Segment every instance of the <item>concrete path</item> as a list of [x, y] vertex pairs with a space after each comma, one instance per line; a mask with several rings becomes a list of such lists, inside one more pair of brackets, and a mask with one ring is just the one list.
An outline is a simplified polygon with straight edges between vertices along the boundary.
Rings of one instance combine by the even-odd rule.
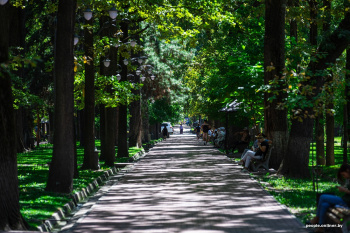
[[98, 232], [141, 233], [222, 233], [275, 232], [282, 233], [293, 232], [298, 233], [307, 232], [298, 220], [283, 207], [271, 196], [261, 189], [259, 185], [246, 174], [240, 172], [240, 167], [234, 164], [224, 155], [220, 153], [210, 145], [204, 146], [202, 141], [198, 142], [194, 135], [185, 132], [183, 135], [175, 134], [155, 147], [127, 173], [119, 175], [108, 185], [102, 189], [102, 193], [96, 196], [97, 201], [89, 203], [76, 216], [77, 221], [69, 224], [63, 232], [75, 232], [79, 233]]

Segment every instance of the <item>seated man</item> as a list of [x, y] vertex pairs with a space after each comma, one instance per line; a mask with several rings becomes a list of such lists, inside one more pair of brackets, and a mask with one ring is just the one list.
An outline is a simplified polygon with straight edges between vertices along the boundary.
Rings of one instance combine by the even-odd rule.
[[218, 128], [217, 136], [217, 140], [216, 138], [214, 142], [214, 147], [218, 147], [220, 148], [223, 144], [225, 140], [225, 134], [226, 136], [225, 128], [223, 127], [219, 127], [221, 128]]
[[258, 147], [256, 150], [256, 152], [249, 150], [245, 153], [241, 160], [239, 164], [245, 165], [242, 171], [243, 172], [247, 172], [249, 171], [248, 168], [252, 159], [263, 159], [265, 156], [268, 150], [269, 146], [269, 142], [265, 139], [265, 135], [263, 134], [261, 134], [257, 136], [257, 141]]
[[239, 139], [235, 141], [232, 145], [232, 150], [234, 151], [237, 147], [238, 151], [238, 152], [242, 153], [244, 149], [248, 146], [250, 141], [250, 137], [248, 128], [244, 128], [243, 131], [237, 132], [233, 135], [235, 136], [239, 136]]
[[[258, 148], [258, 139], [256, 139], [253, 144], [251, 148], [252, 149], [245, 149], [241, 156], [241, 158], [243, 158], [246, 152], [251, 151], [256, 152]], [[269, 144], [270, 146], [272, 143], [272, 141], [268, 139], [266, 139], [266, 135], [262, 133], [259, 133], [259, 134], [255, 136], [257, 138], [261, 136], [262, 136], [265, 138], [265, 142], [266, 140]]]

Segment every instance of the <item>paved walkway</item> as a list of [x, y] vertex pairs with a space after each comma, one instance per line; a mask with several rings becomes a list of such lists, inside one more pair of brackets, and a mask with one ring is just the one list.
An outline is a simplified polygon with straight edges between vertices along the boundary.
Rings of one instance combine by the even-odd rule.
[[70, 223], [64, 232], [85, 232], [152, 233], [219, 233], [277, 232], [282, 233], [293, 232], [298, 233], [307, 232], [296, 218], [264, 191], [254, 180], [250, 179], [248, 174], [241, 173], [239, 166], [233, 164], [227, 157], [208, 145], [204, 146], [202, 141], [198, 142], [194, 135], [186, 133], [182, 135], [176, 134], [156, 146], [139, 162], [128, 172], [115, 177], [95, 198], [99, 200], [87, 203], [76, 215], [76, 223]]

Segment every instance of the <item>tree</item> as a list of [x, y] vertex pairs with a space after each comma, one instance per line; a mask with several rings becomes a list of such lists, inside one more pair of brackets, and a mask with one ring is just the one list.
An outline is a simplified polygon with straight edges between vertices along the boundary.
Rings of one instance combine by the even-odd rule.
[[312, 138], [314, 118], [314, 103], [313, 99], [318, 96], [322, 89], [324, 82], [323, 76], [324, 70], [334, 63], [339, 56], [340, 56], [350, 43], [350, 13], [346, 12], [345, 17], [339, 24], [337, 28], [330, 34], [325, 36], [323, 40], [320, 44], [308, 66], [308, 71], [299, 89], [299, 101], [297, 105], [293, 110], [291, 130], [290, 134], [284, 164], [283, 162], [282, 174], [294, 177], [309, 177], [310, 175], [308, 168], [309, 159], [310, 145]]
[[345, 67], [347, 71], [345, 77], [345, 91], [344, 89], [345, 102], [343, 108], [344, 108], [343, 113], [343, 131], [344, 136], [343, 141], [343, 164], [347, 164], [348, 162], [348, 156], [347, 158], [348, 152], [349, 131], [350, 129], [350, 115], [349, 117], [350, 111], [350, 90], [349, 86], [350, 82], [350, 72], [349, 74], [350, 68], [350, 49], [348, 48], [347, 47], [346, 54], [346, 67]]
[[87, 26], [84, 30], [84, 49], [87, 62], [85, 64], [85, 92], [84, 99], [85, 97], [84, 112], [84, 142], [84, 159], [82, 169], [89, 169], [98, 170], [98, 155], [95, 151], [95, 134], [94, 130], [95, 112], [95, 75], [94, 62], [93, 39], [93, 29], [92, 27], [93, 23], [93, 19], [87, 20]]
[[286, 88], [285, 69], [285, 22], [286, 8], [285, 10], [286, 1], [280, 0], [267, 0], [265, 3], [265, 25], [264, 54], [264, 65], [265, 73], [264, 77], [265, 85], [270, 85], [273, 87], [265, 95], [265, 130], [267, 137], [273, 141], [274, 145], [274, 149], [271, 156], [270, 166], [277, 169], [282, 161], [287, 143], [288, 130], [287, 125], [287, 109], [282, 105], [288, 95], [285, 93]]
[[11, 5], [7, 4], [4, 6], [0, 6], [0, 133], [0, 178], [0, 230], [8, 231], [11, 230], [27, 230], [27, 225], [20, 212], [18, 183], [17, 170], [16, 141], [14, 109], [13, 108], [13, 99], [11, 81], [7, 67], [7, 63], [9, 59], [9, 44], [10, 24], [9, 20], [11, 15], [9, 14]]
[[[118, 121], [119, 119], [118, 126], [118, 152], [117, 156], [120, 157], [129, 157], [128, 147], [127, 136], [127, 104], [125, 103], [119, 106], [119, 114]], [[122, 68], [121, 77], [121, 81], [127, 81], [128, 69], [126, 65], [124, 65], [123, 61], [123, 57], [120, 53], [120, 57], [119, 61]], [[129, 37], [128, 36], [128, 29], [129, 31], [128, 25], [126, 22], [122, 22], [121, 25], [121, 29], [124, 34], [124, 39]]]
[[[129, 140], [129, 146], [132, 147], [142, 147], [142, 125], [141, 104], [141, 89], [135, 89], [133, 92], [134, 95], [139, 97], [134, 101], [130, 103], [129, 111], [131, 115], [130, 119]], [[140, 82], [140, 78], [138, 75], [134, 75], [134, 80], [135, 84]], [[140, 43], [140, 37], [138, 34], [136, 37], [138, 43]], [[140, 53], [136, 54], [134, 55], [140, 56]]]
[[[331, 74], [326, 75], [325, 80], [326, 78], [325, 90], [327, 94], [326, 109], [326, 133], [327, 137], [326, 146], [326, 164], [327, 166], [334, 165], [335, 163], [334, 150], [334, 144], [335, 128], [334, 130], [335, 119], [333, 111], [334, 107], [334, 94], [333, 81], [334, 81], [332, 72]], [[326, 14], [325, 18], [325, 22], [323, 24], [323, 31], [325, 34], [329, 32], [330, 28], [331, 16], [330, 12], [331, 10], [331, 4], [332, 0], [323, 0], [324, 6], [323, 6]]]
[[50, 167], [48, 180], [46, 190], [49, 191], [64, 193], [71, 193], [73, 186], [75, 145], [74, 124], [73, 120], [74, 114], [74, 55], [73, 57], [74, 45], [73, 41], [74, 35], [75, 17], [76, 1], [72, 0], [60, 0], [58, 5], [57, 22], [57, 36], [56, 43], [55, 66], [55, 112], [54, 123], [54, 146], [52, 160]]

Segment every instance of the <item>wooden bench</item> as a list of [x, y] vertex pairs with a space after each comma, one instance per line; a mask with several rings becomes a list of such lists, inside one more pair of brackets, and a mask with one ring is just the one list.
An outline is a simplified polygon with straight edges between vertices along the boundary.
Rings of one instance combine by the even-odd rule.
[[251, 166], [252, 171], [257, 172], [259, 168], [263, 167], [265, 170], [269, 170], [269, 162], [271, 155], [272, 149], [273, 151], [273, 146], [270, 146], [268, 151], [264, 159], [252, 159], [250, 166]]
[[[350, 209], [346, 208], [339, 207], [335, 206], [336, 207], [330, 207], [327, 211], [326, 216], [327, 216], [326, 220], [326, 224], [329, 224], [329, 230], [331, 230], [333, 232], [349, 232], [350, 226]], [[338, 227], [340, 225], [343, 227]]]

